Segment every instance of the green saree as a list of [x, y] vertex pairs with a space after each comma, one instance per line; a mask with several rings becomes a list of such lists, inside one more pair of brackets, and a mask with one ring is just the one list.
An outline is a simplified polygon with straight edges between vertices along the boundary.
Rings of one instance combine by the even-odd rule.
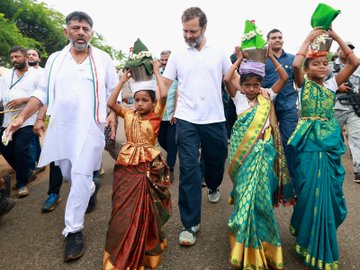
[[[279, 202], [289, 202], [292, 198], [291, 187], [280, 136], [271, 102], [260, 95], [257, 98], [258, 104], [239, 115], [232, 132], [229, 156], [231, 162], [229, 172], [231, 178], [234, 184], [230, 197], [230, 201], [234, 206], [234, 211], [228, 222], [228, 228], [231, 247], [230, 263], [234, 268], [251, 269], [266, 269], [270, 266], [275, 269], [283, 269], [283, 263], [281, 242], [276, 222], [273, 206]], [[270, 120], [270, 126], [262, 133], [267, 120]]]
[[301, 95], [301, 118], [295, 131], [289, 140], [289, 144], [295, 147], [298, 152], [294, 187], [297, 198], [290, 226], [291, 233], [296, 237], [296, 253], [304, 259], [305, 264], [316, 269], [334, 270], [339, 269], [336, 229], [344, 220], [347, 213], [346, 204], [342, 188], [345, 172], [341, 162], [341, 156], [345, 151], [345, 146], [339, 125], [334, 116], [335, 93], [327, 88], [309, 80], [305, 80]]

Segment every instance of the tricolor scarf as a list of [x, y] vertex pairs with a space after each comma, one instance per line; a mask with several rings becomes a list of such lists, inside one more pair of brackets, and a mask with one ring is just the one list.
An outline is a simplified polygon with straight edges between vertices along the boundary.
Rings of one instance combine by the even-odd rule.
[[[90, 63], [90, 71], [92, 76], [93, 84], [94, 106], [93, 115], [94, 113], [94, 120], [96, 123], [105, 122], [106, 118], [106, 106], [99, 106], [103, 103], [106, 104], [105, 74], [105, 73], [101, 66], [96, 64], [101, 62], [99, 58], [100, 56], [98, 53], [99, 50], [89, 45], [89, 51], [88, 55]], [[50, 68], [47, 75], [47, 115], [51, 115], [52, 110], [55, 97], [55, 89], [56, 75], [62, 66], [66, 56], [70, 52], [71, 44], [68, 44], [64, 49], [56, 53], [53, 58], [52, 62], [49, 64]]]

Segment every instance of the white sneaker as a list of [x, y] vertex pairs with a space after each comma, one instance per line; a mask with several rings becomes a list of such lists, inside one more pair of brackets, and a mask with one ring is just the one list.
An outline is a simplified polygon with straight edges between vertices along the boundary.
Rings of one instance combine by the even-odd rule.
[[17, 197], [19, 198], [23, 198], [28, 196], [29, 194], [29, 188], [28, 190], [27, 186], [25, 186], [20, 188], [19, 188], [17, 193]]
[[195, 226], [194, 226], [189, 229], [185, 229], [180, 233], [179, 238], [179, 244], [183, 246], [191, 246], [195, 244], [196, 240], [196, 234], [199, 230], [200, 228], [200, 224], [199, 224]]
[[208, 200], [212, 203], [216, 203], [218, 202], [220, 198], [220, 194], [219, 189], [218, 189], [214, 191], [213, 191], [209, 189], [208, 194]]

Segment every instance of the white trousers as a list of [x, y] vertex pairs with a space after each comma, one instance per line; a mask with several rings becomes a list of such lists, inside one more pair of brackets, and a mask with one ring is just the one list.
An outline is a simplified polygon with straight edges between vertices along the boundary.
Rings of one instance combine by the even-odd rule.
[[[73, 233], [82, 230], [84, 226], [85, 213], [91, 196], [95, 190], [95, 185], [93, 181], [93, 175], [86, 175], [75, 173], [71, 171], [70, 182], [71, 186], [66, 205], [65, 212], [65, 227], [62, 233], [65, 237], [70, 233]], [[63, 170], [64, 167], [71, 166], [70, 164], [64, 165], [64, 160], [60, 162], [60, 167], [66, 176], [65, 170]], [[67, 160], [69, 163], [71, 162]]]
[[339, 123], [341, 128], [345, 125], [347, 130], [349, 146], [352, 156], [353, 161], [354, 173], [360, 173], [360, 117], [356, 115], [352, 109], [350, 110], [340, 110], [336, 109], [334, 114], [337, 119]]

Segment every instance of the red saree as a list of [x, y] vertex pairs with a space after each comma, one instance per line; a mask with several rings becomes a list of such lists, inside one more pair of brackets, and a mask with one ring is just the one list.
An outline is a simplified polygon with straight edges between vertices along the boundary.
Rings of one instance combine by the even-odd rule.
[[171, 200], [168, 188], [171, 184], [169, 170], [160, 154], [160, 151], [153, 146], [155, 142], [163, 108], [158, 107], [145, 119], [141, 119], [135, 112], [128, 110], [124, 110], [125, 128], [128, 142], [122, 149], [114, 167], [114, 176], [112, 202], [112, 212], [107, 233], [105, 249], [103, 260], [103, 269], [135, 270], [147, 267], [155, 268], [161, 263], [161, 253], [166, 247], [166, 242], [162, 233], [161, 229], [171, 215]]

